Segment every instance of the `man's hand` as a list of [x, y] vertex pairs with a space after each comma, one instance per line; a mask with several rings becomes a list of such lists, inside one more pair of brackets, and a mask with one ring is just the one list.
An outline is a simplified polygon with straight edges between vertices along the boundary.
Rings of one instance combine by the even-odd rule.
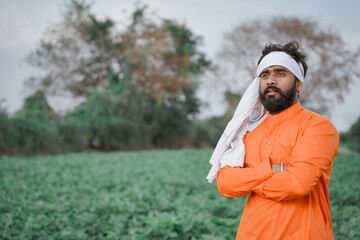
[[[272, 165], [272, 170], [274, 174], [281, 172], [282, 172], [281, 169], [281, 164], [279, 163], [275, 163], [273, 164]], [[288, 165], [283, 164], [283, 171], [285, 171], [287, 169]]]

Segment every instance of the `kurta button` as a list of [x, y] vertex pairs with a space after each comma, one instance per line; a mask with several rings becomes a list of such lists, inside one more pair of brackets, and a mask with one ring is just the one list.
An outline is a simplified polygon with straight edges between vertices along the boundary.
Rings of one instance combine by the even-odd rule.
[[267, 153], [266, 157], [268, 158], [269, 156]]
[[268, 143], [270, 146], [271, 142], [271, 141], [269, 141]]
[[271, 119], [272, 120], [273, 120], [272, 116]]

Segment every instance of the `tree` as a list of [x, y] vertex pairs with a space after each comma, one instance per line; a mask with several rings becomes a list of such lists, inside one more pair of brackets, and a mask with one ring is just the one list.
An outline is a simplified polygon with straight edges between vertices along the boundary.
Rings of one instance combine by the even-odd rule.
[[360, 77], [360, 71], [358, 67], [360, 52], [360, 48], [355, 51], [348, 50], [340, 35], [330, 30], [321, 29], [317, 21], [292, 17], [274, 17], [267, 20], [247, 22], [234, 27], [235, 28], [224, 35], [222, 47], [218, 53], [219, 63], [219, 68], [222, 76], [222, 84], [226, 85], [226, 90], [242, 92], [253, 78], [257, 62], [261, 54], [261, 49], [269, 42], [282, 44], [294, 40], [298, 41], [302, 49], [308, 56], [307, 62], [309, 67], [303, 91], [300, 94], [300, 98], [303, 105], [315, 111], [323, 113], [327, 112], [334, 98], [338, 101], [342, 101], [349, 88], [351, 82]]
[[57, 128], [55, 119], [57, 116], [53, 109], [48, 105], [44, 93], [39, 91], [34, 94], [26, 98], [22, 109], [18, 111], [12, 120], [16, 133], [16, 143], [17, 153], [28, 155], [39, 153], [52, 153], [59, 152], [59, 142]]
[[341, 137], [344, 138], [345, 141], [350, 141], [354, 144], [356, 145], [356, 149], [359, 153], [360, 151], [360, 116], [359, 116], [356, 122], [353, 124], [348, 132]]
[[[85, 101], [66, 117], [59, 126], [66, 143], [71, 141], [70, 133], [75, 129], [82, 129], [76, 136], [87, 135], [88, 147], [107, 150], [130, 148], [134, 146], [169, 146], [185, 133], [189, 119], [199, 111], [200, 102], [195, 93], [198, 83], [198, 77], [211, 67], [211, 62], [197, 49], [202, 40], [183, 24], [148, 14], [146, 6], [137, 7], [131, 17], [129, 24], [123, 29], [119, 31], [111, 19], [99, 20], [91, 12], [91, 6], [84, 1], [71, 1], [66, 5], [64, 17], [60, 23], [49, 26], [39, 46], [26, 58], [29, 64], [42, 68], [47, 74], [41, 78], [31, 78], [27, 84], [33, 90], [40, 90], [48, 96], [59, 94], [69, 95], [74, 98], [82, 97]], [[83, 146], [82, 141], [77, 141], [79, 146]]]
[[13, 125], [14, 125], [10, 118], [9, 118], [7, 113], [5, 109], [2, 105], [4, 100], [0, 98], [0, 156], [3, 154], [13, 154], [16, 147], [15, 144], [15, 139], [17, 135]]
[[119, 32], [115, 32], [115, 24], [111, 19], [99, 20], [91, 12], [91, 6], [82, 1], [71, 1], [66, 5], [64, 17], [60, 23], [49, 26], [39, 46], [26, 58], [29, 64], [42, 68], [47, 73], [44, 78], [31, 78], [28, 85], [35, 89], [40, 89], [48, 94], [70, 93], [74, 97], [89, 97], [94, 91], [110, 89], [111, 84], [116, 84], [120, 81], [124, 81], [145, 96], [149, 94], [156, 97], [157, 102], [161, 104], [165, 101], [177, 100], [186, 97], [185, 91], [189, 88], [196, 88], [197, 82], [196, 78], [210, 67], [211, 63], [197, 48], [202, 39], [196, 36], [184, 25], [171, 20], [161, 19], [155, 16], [148, 16], [145, 6], [137, 8], [132, 15], [130, 23], [125, 29]]
[[[146, 136], [139, 135], [144, 132], [142, 128], [142, 122], [140, 106], [129, 100], [129, 96], [124, 94], [119, 95], [112, 91], [99, 91], [91, 95], [85, 103], [77, 107], [65, 117], [60, 125], [63, 128], [61, 132], [65, 143], [70, 147], [75, 144], [68, 144], [72, 142], [81, 147], [83, 142], [81, 138], [85, 139], [85, 147], [94, 149], [105, 150], [125, 149], [141, 147], [145, 144], [142, 142], [146, 140]], [[74, 139], [75, 132], [77, 138]]]
[[63, 19], [60, 23], [51, 25], [46, 29], [44, 37], [35, 51], [31, 52], [27, 59], [28, 63], [44, 70], [46, 75], [40, 78], [31, 78], [28, 84], [33, 90], [41, 90], [47, 95], [60, 95], [69, 93], [74, 97], [82, 96], [87, 97], [96, 89], [105, 89], [108, 87], [107, 78], [107, 70], [111, 70], [111, 66], [114, 64], [111, 51], [113, 51], [111, 30], [114, 24], [111, 20], [98, 21], [90, 12], [90, 6], [83, 1], [72, 1], [67, 3]]

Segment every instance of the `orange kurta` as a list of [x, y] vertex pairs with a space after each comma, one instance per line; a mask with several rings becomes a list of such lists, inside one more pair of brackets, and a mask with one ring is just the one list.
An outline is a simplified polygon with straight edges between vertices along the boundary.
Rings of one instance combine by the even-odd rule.
[[[255, 239], [299, 239], [303, 240], [308, 239], [318, 240], [323, 239], [333, 239], [333, 235], [329, 200], [328, 187], [333, 160], [337, 154], [339, 139], [337, 131], [328, 119], [318, 114], [306, 110], [301, 107], [300, 103], [297, 103], [285, 111], [275, 115], [270, 114], [254, 131], [246, 133], [244, 141], [246, 147], [245, 164], [250, 168], [245, 168], [225, 166], [218, 171], [217, 182], [220, 193], [227, 197], [237, 197], [249, 195], [241, 219], [236, 238], [237, 240], [244, 239], [248, 240]], [[282, 163], [289, 166], [285, 171], [273, 174], [271, 167], [271, 163]]]

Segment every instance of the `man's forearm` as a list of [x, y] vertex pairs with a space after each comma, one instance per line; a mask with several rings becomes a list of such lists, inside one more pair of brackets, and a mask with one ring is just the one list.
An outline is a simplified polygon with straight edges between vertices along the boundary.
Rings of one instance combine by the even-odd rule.
[[226, 166], [220, 169], [217, 175], [217, 181], [219, 192], [223, 195], [227, 197], [238, 197], [242, 196], [247, 195], [252, 192], [252, 189], [259, 184], [274, 175], [271, 169], [271, 165], [269, 161], [265, 161], [253, 167], [245, 167], [243, 168]]

